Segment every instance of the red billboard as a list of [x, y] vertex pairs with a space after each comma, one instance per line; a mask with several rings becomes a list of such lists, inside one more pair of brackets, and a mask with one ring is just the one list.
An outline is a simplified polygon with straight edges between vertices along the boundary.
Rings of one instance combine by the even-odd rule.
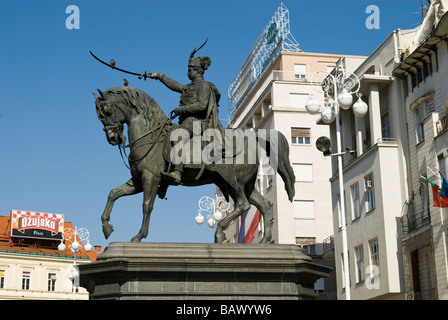
[[64, 217], [62, 214], [46, 213], [33, 212], [29, 211], [11, 210], [10, 214], [11, 216], [11, 236], [14, 237], [33, 238], [40, 239], [61, 240], [64, 232]]

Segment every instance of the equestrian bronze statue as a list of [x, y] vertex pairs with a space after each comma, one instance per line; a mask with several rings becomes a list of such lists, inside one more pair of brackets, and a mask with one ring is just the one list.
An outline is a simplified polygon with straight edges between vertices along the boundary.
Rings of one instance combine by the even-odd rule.
[[[224, 129], [218, 119], [218, 106], [220, 95], [215, 85], [204, 80], [204, 71], [211, 65], [211, 59], [207, 57], [193, 57], [200, 48], [191, 53], [188, 65], [188, 76], [192, 83], [182, 85], [161, 73], [143, 73], [140, 77], [160, 80], [167, 88], [180, 93], [179, 107], [175, 108], [168, 118], [153, 98], [141, 90], [126, 86], [112, 88], [94, 95], [97, 115], [103, 125], [108, 142], [124, 151], [129, 148], [127, 156], [131, 178], [122, 185], [110, 191], [102, 217], [103, 232], [107, 240], [114, 228], [109, 223], [111, 211], [114, 203], [118, 198], [143, 192], [143, 221], [138, 233], [131, 241], [138, 242], [148, 236], [150, 215], [153, 209], [156, 197], [165, 198], [168, 186], [198, 186], [208, 184], [214, 184], [220, 189], [227, 201], [232, 200], [233, 210], [217, 224], [214, 241], [220, 243], [226, 241], [224, 231], [230, 223], [239, 217], [253, 205], [261, 212], [263, 218], [264, 232], [261, 243], [269, 243], [272, 238], [270, 219], [270, 202], [255, 189], [256, 180], [263, 163], [261, 155], [265, 155], [270, 160], [270, 165], [283, 179], [289, 200], [293, 202], [295, 177], [289, 159], [289, 144], [283, 134], [273, 129], [243, 132], [239, 129]], [[127, 146], [123, 125], [127, 125]], [[171, 121], [176, 117], [180, 117], [178, 125]]]

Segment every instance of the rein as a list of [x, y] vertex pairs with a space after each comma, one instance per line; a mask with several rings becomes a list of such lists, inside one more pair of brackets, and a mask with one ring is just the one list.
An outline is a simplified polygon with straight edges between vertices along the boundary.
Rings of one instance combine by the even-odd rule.
[[[144, 159], [149, 153], [155, 145], [155, 144], [163, 142], [163, 139], [161, 139], [164, 127], [170, 123], [172, 119], [168, 119], [163, 122], [156, 127], [141, 136], [131, 143], [125, 146], [123, 142], [123, 146], [119, 145], [120, 154], [127, 168], [131, 170], [130, 166], [126, 164], [124, 159], [123, 154], [124, 153], [127, 158], [129, 163], [133, 163], [135, 165]], [[140, 159], [133, 160], [129, 157], [132, 152], [132, 148], [134, 148], [135, 144], [152, 133], [157, 131], [158, 129], [158, 134], [156, 140], [144, 143], [137, 146], [136, 149], [143, 146], [148, 145], [152, 145]], [[128, 157], [125, 148], [130, 148], [131, 152]], [[121, 150], [123, 148], [123, 153]]]
[[[111, 116], [112, 116], [112, 121], [108, 121], [109, 123], [104, 126], [103, 130], [106, 131], [112, 129], [118, 131], [122, 135], [123, 139], [123, 143], [118, 145], [121, 157], [126, 167], [130, 170], [132, 165], [135, 165], [146, 157], [155, 145], [155, 144], [163, 142], [162, 135], [165, 131], [164, 128], [176, 117], [172, 117], [167, 119], [154, 128], [150, 130], [132, 142], [125, 146], [125, 140], [123, 131], [125, 126], [118, 121], [117, 116], [114, 111]], [[151, 146], [144, 155], [144, 156], [138, 159], [134, 160], [130, 159], [134, 146], [136, 149], [145, 145], [151, 145]], [[156, 131], [158, 131], [157, 137], [155, 141], [152, 141], [141, 144], [136, 147], [135, 146], [136, 143]], [[126, 118], [126, 114], [122, 108], [116, 104], [112, 104], [112, 106], [120, 110]], [[128, 157], [126, 152], [126, 148], [132, 149]], [[128, 159], [128, 163], [125, 162], [124, 155]]]

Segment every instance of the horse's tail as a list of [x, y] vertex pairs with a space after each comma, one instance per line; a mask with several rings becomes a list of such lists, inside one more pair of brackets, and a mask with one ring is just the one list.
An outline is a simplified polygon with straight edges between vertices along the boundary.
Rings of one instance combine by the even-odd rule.
[[290, 163], [289, 154], [289, 144], [285, 136], [280, 132], [276, 130], [267, 130], [266, 141], [267, 143], [266, 148], [267, 154], [270, 160], [271, 167], [274, 167], [281, 177], [284, 182], [286, 191], [289, 199], [292, 203], [295, 193], [295, 175]]

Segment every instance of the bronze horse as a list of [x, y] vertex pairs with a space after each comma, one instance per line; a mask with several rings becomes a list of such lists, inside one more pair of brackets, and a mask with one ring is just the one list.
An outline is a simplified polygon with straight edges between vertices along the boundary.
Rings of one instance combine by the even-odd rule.
[[[114, 228], [109, 223], [111, 211], [114, 203], [118, 198], [143, 192], [143, 220], [139, 233], [130, 241], [139, 242], [148, 235], [150, 215], [157, 195], [162, 199], [165, 195], [169, 184], [160, 173], [167, 171], [170, 165], [169, 151], [171, 144], [169, 140], [171, 131], [177, 127], [164, 113], [154, 99], [141, 90], [129, 87], [116, 87], [103, 92], [99, 90], [100, 96], [94, 94], [97, 116], [104, 126], [107, 139], [110, 144], [125, 148], [126, 137], [123, 132], [125, 123], [128, 129], [129, 151], [128, 160], [132, 178], [122, 185], [110, 191], [104, 211], [101, 218], [104, 236], [107, 240]], [[215, 234], [215, 242], [220, 243], [226, 240], [224, 231], [229, 224], [250, 208], [251, 204], [257, 207], [263, 216], [264, 226], [264, 233], [261, 242], [266, 243], [270, 242], [272, 237], [270, 221], [270, 202], [255, 189], [255, 185], [260, 162], [257, 158], [254, 164], [247, 163], [239, 164], [235, 161], [231, 164], [208, 164], [203, 167], [197, 164], [186, 165], [182, 177], [181, 185], [188, 186], [196, 186], [214, 183], [221, 190], [228, 202], [231, 197], [235, 209], [219, 222]], [[283, 179], [288, 197], [291, 202], [295, 192], [294, 186], [295, 180], [294, 173], [289, 161], [289, 147], [286, 139], [280, 132], [275, 131], [278, 136], [278, 160], [277, 171]], [[244, 143], [245, 160], [249, 153], [259, 152], [260, 144], [251, 145]], [[269, 134], [265, 140], [266, 149], [272, 148]]]

